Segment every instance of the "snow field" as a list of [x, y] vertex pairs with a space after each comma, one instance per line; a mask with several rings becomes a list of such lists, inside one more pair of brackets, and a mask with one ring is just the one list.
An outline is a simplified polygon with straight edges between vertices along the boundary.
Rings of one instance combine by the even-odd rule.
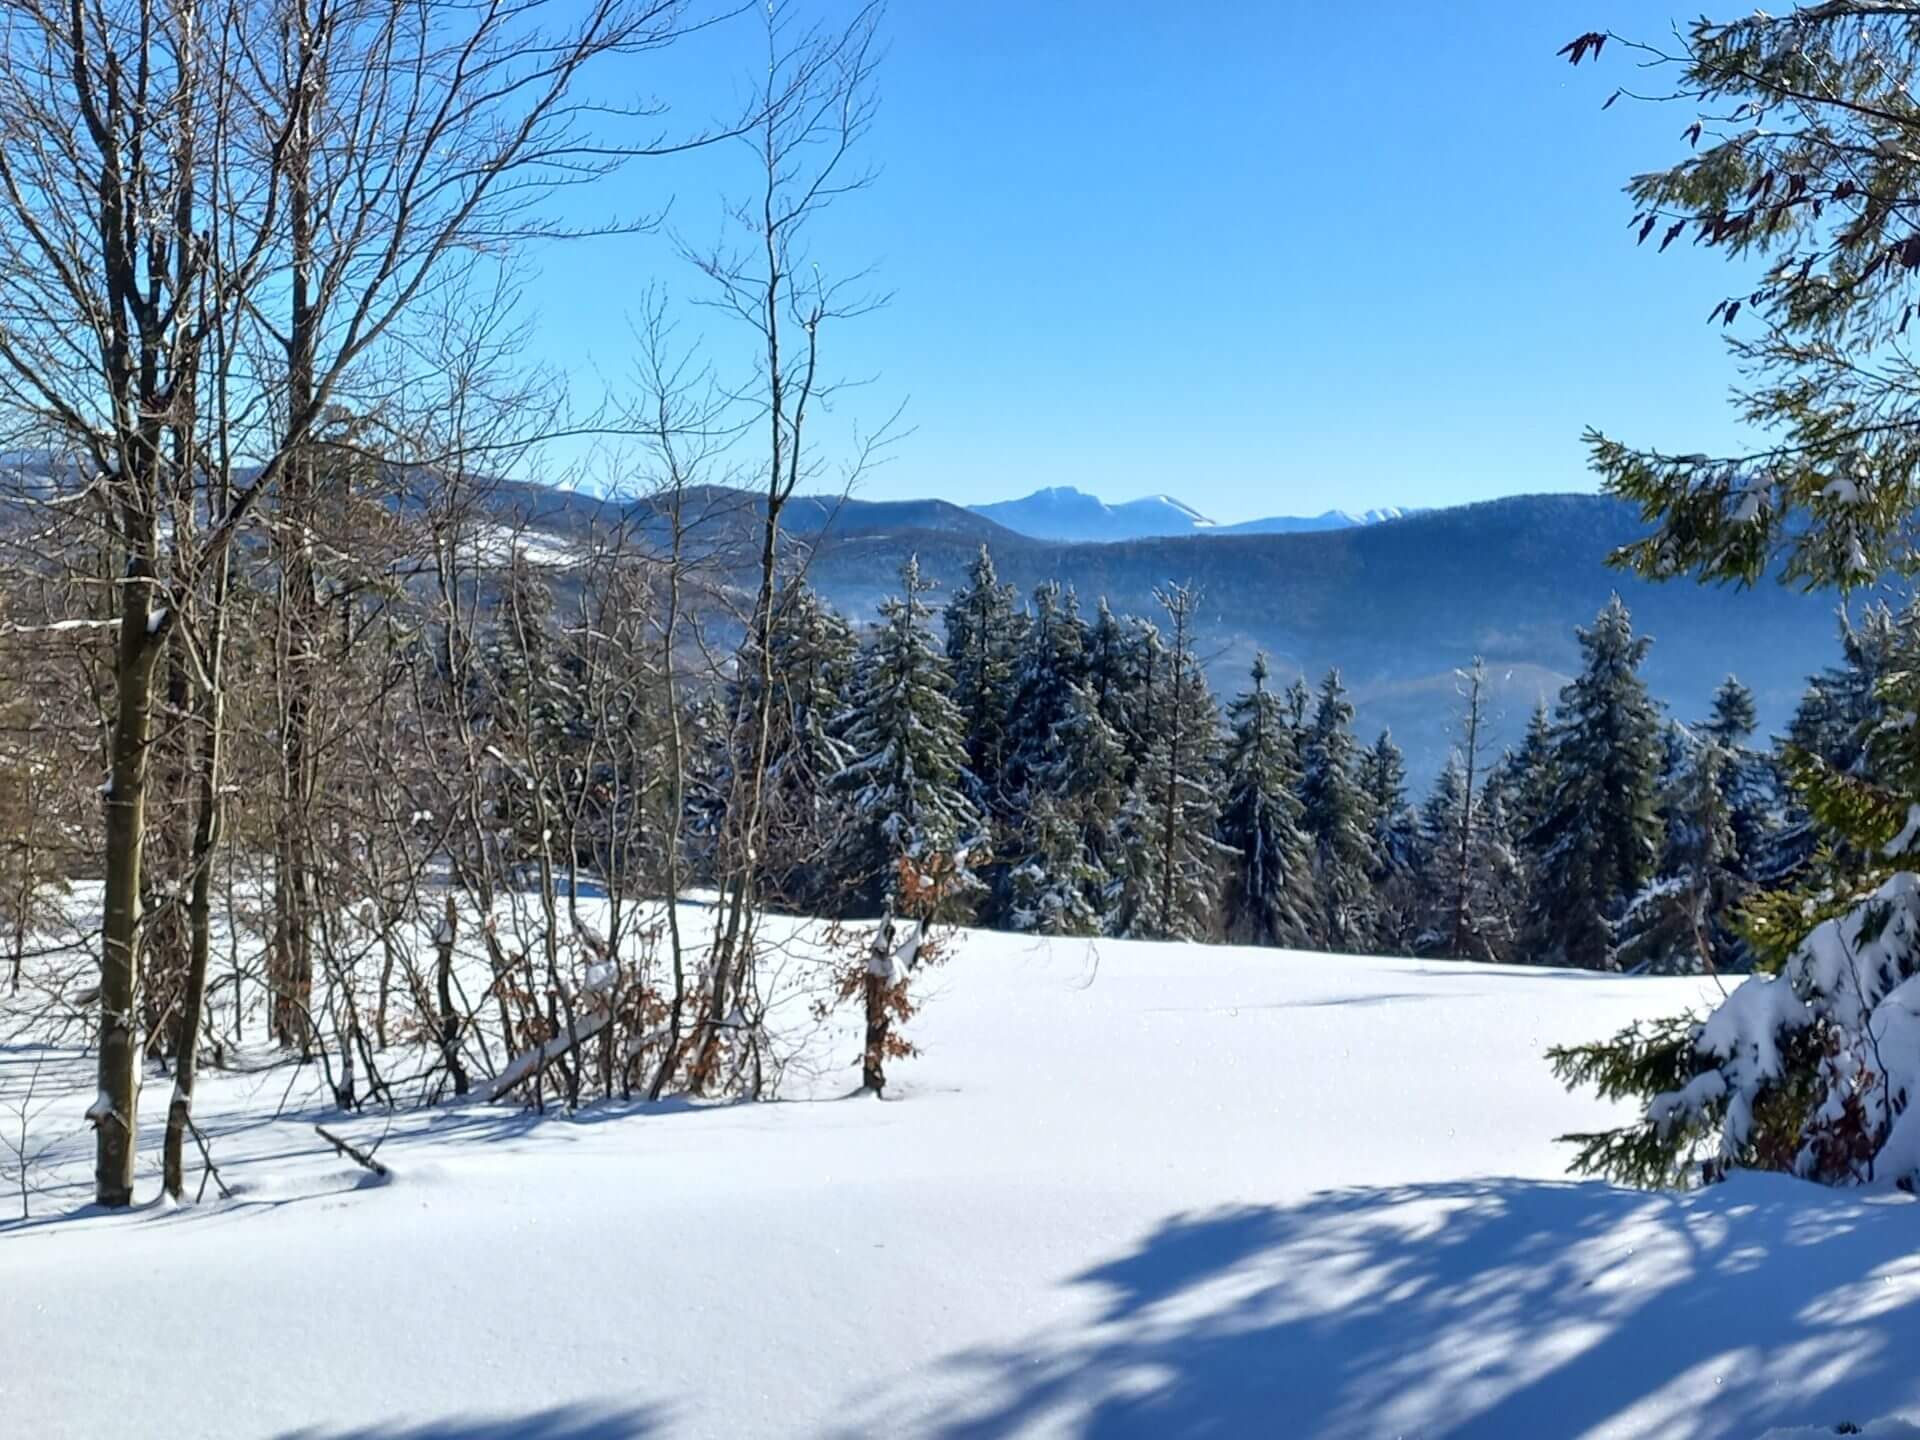
[[[1904, 1197], [1865, 1198], [1757, 1176], [1684, 1198], [1567, 1182], [1556, 1135], [1613, 1119], [1609, 1106], [1560, 1090], [1542, 1052], [1707, 998], [1711, 983], [1209, 947], [973, 935], [934, 973], [890, 1099], [855, 1098], [857, 1044], [844, 1024], [810, 1038], [771, 1105], [597, 1104], [570, 1118], [475, 1104], [383, 1115], [330, 1113], [317, 1074], [303, 1071], [277, 1119], [291, 1071], [205, 1075], [196, 1109], [236, 1198], [116, 1217], [87, 1212], [89, 1067], [65, 1052], [0, 1051], [0, 1127], [31, 1063], [58, 1095], [39, 1123], [62, 1136], [38, 1179], [33, 1221], [0, 1227], [0, 1431], [51, 1437], [132, 1434], [349, 1437], [884, 1436], [1655, 1436], [1744, 1440], [1772, 1429], [1919, 1418], [1916, 1215]], [[395, 1176], [381, 1185], [314, 1137], [315, 1120], [378, 1152]], [[167, 1087], [150, 1081], [143, 1095], [143, 1146], [157, 1147]]]

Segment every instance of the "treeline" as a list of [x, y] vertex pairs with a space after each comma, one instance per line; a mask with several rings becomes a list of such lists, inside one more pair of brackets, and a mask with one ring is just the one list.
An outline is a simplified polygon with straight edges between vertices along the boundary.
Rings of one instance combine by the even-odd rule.
[[[1022, 601], [983, 549], [962, 586], [938, 607], [913, 560], [865, 634], [799, 582], [782, 591], [767, 658], [688, 711], [687, 878], [703, 881], [697, 836], [720, 831], [730, 775], [718, 727], [700, 717], [754, 708], [765, 688], [772, 804], [764, 881], [769, 902], [805, 914], [868, 917], [893, 911], [899, 860], [958, 857], [949, 913], [975, 924], [1035, 933], [1189, 940], [1671, 972], [1746, 968], [1750, 949], [1735, 920], [1748, 897], [1789, 880], [1812, 855], [1817, 829], [1783, 784], [1789, 752], [1846, 764], [1896, 624], [1884, 608], [1843, 629], [1844, 665], [1814, 678], [1779, 749], [1754, 749], [1754, 698], [1729, 676], [1708, 715], [1690, 726], [1663, 717], [1638, 672], [1649, 645], [1616, 598], [1578, 635], [1585, 665], [1552, 709], [1538, 707], [1518, 748], [1492, 753], [1485, 666], [1459, 671], [1455, 748], [1429, 794], [1415, 801], [1390, 734], [1362, 743], [1340, 674], [1276, 685], [1263, 656], [1224, 707], [1212, 692], [1193, 638], [1194, 592], [1168, 585], [1160, 618], [1081, 613], [1075, 595], [1050, 582]], [[556, 632], [537, 676], [525, 642], [500, 656], [498, 691], [550, 719], [554, 735], [591, 735], [577, 682], [591, 668], [565, 656]]]

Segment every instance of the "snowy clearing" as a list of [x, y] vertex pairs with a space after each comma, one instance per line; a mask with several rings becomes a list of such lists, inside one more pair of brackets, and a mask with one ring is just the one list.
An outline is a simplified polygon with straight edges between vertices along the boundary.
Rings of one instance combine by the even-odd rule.
[[[1920, 1416], [1917, 1218], [1909, 1202], [1750, 1176], [1689, 1198], [1567, 1182], [1556, 1134], [1608, 1119], [1607, 1108], [1560, 1090], [1541, 1052], [1711, 995], [1711, 983], [1216, 948], [969, 935], [941, 972], [888, 1101], [854, 1098], [856, 1045], [782, 1104], [593, 1106], [572, 1119], [470, 1104], [384, 1117], [327, 1110], [317, 1075], [288, 1068], [205, 1075], [195, 1107], [235, 1199], [117, 1216], [85, 1211], [92, 1065], [71, 1052], [0, 1049], [0, 1126], [37, 1066], [50, 1151], [30, 1222], [0, 1225], [0, 1431], [26, 1435], [409, 1437], [1198, 1435], [1735, 1437]], [[314, 1135], [315, 1122], [377, 1152], [394, 1176], [382, 1184]], [[142, 1145], [157, 1144], [167, 1086], [148, 1081]]]

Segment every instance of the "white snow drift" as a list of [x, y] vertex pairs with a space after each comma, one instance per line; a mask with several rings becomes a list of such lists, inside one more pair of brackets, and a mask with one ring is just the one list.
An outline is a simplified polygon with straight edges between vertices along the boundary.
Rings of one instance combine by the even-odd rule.
[[[0, 1051], [0, 1125], [33, 1070], [59, 1097], [37, 1124], [60, 1137], [36, 1181], [33, 1221], [0, 1229], [0, 1432], [36, 1436], [597, 1437], [632, 1436], [1660, 1436], [1694, 1440], [1877, 1422], [1920, 1416], [1920, 1215], [1904, 1197], [1869, 1198], [1754, 1176], [1687, 1198], [1567, 1182], [1556, 1134], [1609, 1120], [1608, 1108], [1561, 1092], [1541, 1052], [1701, 1000], [1703, 983], [1239, 950], [968, 936], [912, 1031], [925, 1055], [896, 1067], [897, 1099], [852, 1098], [854, 1046], [841, 1036], [818, 1073], [791, 1073], [792, 1103], [708, 1107], [600, 1105], [568, 1119], [479, 1104], [396, 1116], [324, 1114], [311, 1076], [283, 1103], [290, 1071], [207, 1076], [196, 1109], [237, 1198], [117, 1217], [86, 1212], [88, 1064], [28, 1047]], [[315, 1138], [315, 1120], [378, 1152], [394, 1175], [383, 1185]], [[148, 1084], [148, 1138], [156, 1139], [165, 1086]]]

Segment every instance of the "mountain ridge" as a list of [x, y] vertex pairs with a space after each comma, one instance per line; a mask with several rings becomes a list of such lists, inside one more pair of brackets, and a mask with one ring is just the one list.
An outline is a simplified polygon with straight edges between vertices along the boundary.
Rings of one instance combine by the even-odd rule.
[[1359, 512], [1333, 508], [1315, 516], [1271, 516], [1223, 525], [1171, 495], [1162, 493], [1114, 504], [1071, 486], [1044, 487], [1020, 498], [972, 505], [966, 508], [1030, 539], [1072, 543], [1096, 543], [1205, 534], [1210, 535], [1318, 532], [1377, 524], [1421, 512], [1404, 507], [1379, 507]]

